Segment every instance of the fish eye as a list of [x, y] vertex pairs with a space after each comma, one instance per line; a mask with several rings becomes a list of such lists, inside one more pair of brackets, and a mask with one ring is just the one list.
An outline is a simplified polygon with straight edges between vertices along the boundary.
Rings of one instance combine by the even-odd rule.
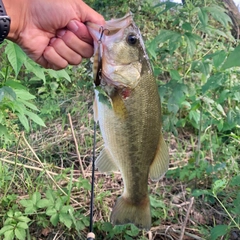
[[127, 36], [127, 40], [126, 38], [128, 44], [131, 45], [135, 45], [136, 44], [138, 39], [136, 35], [132, 33], [131, 33]]

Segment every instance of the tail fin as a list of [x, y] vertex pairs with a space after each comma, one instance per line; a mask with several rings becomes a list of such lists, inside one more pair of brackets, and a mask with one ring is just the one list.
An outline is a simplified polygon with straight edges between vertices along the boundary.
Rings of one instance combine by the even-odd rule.
[[147, 195], [146, 199], [140, 203], [136, 205], [133, 204], [127, 199], [122, 196], [117, 199], [117, 201], [110, 216], [111, 222], [115, 225], [121, 225], [129, 223], [132, 223], [138, 227], [142, 229], [150, 230], [151, 226], [151, 218], [150, 205], [149, 198]]

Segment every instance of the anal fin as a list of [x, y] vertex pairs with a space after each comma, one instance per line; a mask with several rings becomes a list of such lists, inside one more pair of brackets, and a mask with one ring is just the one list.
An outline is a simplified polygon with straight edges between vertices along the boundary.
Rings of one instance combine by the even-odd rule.
[[158, 181], [166, 172], [168, 170], [169, 164], [169, 153], [168, 148], [163, 138], [162, 134], [161, 132], [160, 136], [157, 150], [155, 156], [155, 157], [150, 167], [149, 177], [154, 181]]
[[107, 148], [104, 148], [100, 153], [96, 160], [96, 166], [100, 172], [108, 172], [117, 171], [118, 169], [118, 168], [111, 155], [111, 154]]

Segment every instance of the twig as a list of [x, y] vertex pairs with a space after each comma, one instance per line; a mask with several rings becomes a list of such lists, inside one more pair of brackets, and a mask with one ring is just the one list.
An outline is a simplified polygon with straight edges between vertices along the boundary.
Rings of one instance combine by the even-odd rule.
[[[194, 234], [188, 232], [184, 232], [186, 233], [184, 234], [188, 236], [192, 238], [191, 239], [199, 240], [203, 240], [204, 239]], [[177, 233], [181, 233], [183, 231], [181, 230], [177, 230], [172, 228], [172, 231]]]
[[6, 196], [9, 190], [10, 189], [15, 177], [16, 173], [16, 169], [18, 156], [17, 157], [18, 153], [18, 152], [20, 141], [21, 136], [19, 136], [17, 143], [15, 156], [14, 159], [14, 167], [12, 177], [10, 181], [10, 183], [7, 189], [4, 194], [4, 198]]
[[75, 145], [77, 155], [80, 166], [82, 172], [83, 178], [86, 178], [85, 175], [84, 169], [82, 163], [80, 155], [78, 148], [78, 144], [76, 139], [73, 126], [71, 116], [69, 112], [68, 115], [70, 125], [73, 138]]
[[[35, 160], [25, 156], [18, 153], [17, 152], [18, 159], [20, 157], [32, 162], [37, 163], [39, 162]], [[5, 153], [9, 155], [14, 155], [15, 157], [16, 153], [8, 151], [5, 149], [0, 149], [0, 152]]]
[[147, 232], [148, 236], [148, 240], [153, 240], [153, 235], [151, 231], [149, 231]]
[[[31, 166], [25, 164], [19, 163], [15, 163], [15, 161], [8, 160], [6, 159], [0, 158], [0, 161], [8, 163], [13, 165], [17, 164], [15, 165], [17, 166], [30, 169], [42, 172], [46, 170], [45, 169], [37, 167]], [[58, 175], [58, 173], [53, 173], [55, 172], [48, 171], [49, 174], [57, 176], [55, 175]]]
[[[22, 136], [24, 141], [35, 157], [43, 169], [45, 170], [47, 175], [52, 181], [55, 185], [63, 194], [63, 195], [68, 196], [63, 190], [57, 183], [53, 177], [51, 175], [48, 170], [45, 169], [44, 165], [38, 157], [36, 153], [30, 145], [26, 139], [24, 135], [24, 131], [22, 134]], [[71, 198], [71, 200], [81, 206], [81, 204], [77, 201], [75, 199]]]
[[188, 209], [187, 212], [185, 219], [185, 220], [182, 226], [181, 233], [179, 240], [182, 240], [184, 236], [185, 231], [189, 216], [194, 200], [194, 198], [193, 196], [190, 200], [190, 204]]

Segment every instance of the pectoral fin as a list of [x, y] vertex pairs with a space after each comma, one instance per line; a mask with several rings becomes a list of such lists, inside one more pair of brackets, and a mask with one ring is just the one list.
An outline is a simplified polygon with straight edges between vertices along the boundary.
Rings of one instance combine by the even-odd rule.
[[162, 134], [161, 133], [159, 140], [158, 148], [156, 152], [154, 160], [151, 165], [150, 167], [150, 171], [149, 175], [152, 181], [157, 181], [165, 174], [168, 169], [169, 163], [169, 155], [168, 148], [163, 138]]
[[100, 154], [96, 160], [96, 166], [100, 172], [108, 172], [117, 171], [118, 169], [118, 168], [111, 155], [108, 149], [106, 148], [104, 148], [100, 153]]

